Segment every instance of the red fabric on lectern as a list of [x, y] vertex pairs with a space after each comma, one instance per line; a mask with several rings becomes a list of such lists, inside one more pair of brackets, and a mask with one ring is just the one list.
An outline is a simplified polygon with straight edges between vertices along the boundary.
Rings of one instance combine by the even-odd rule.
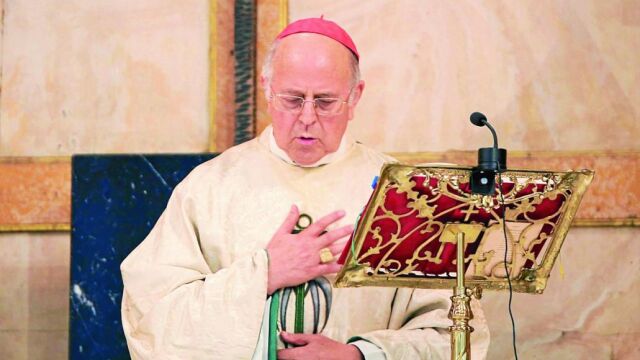
[[[420, 218], [418, 210], [409, 207], [411, 201], [405, 192], [399, 192], [397, 188], [388, 187], [385, 191], [386, 195], [384, 207], [375, 208], [375, 217], [382, 216], [386, 210], [396, 215], [407, 215], [399, 219], [399, 228], [395, 221], [385, 218], [375, 220], [370, 229], [378, 229], [381, 236], [381, 252], [361, 258], [364, 253], [378, 243], [371, 232], [367, 233], [362, 247], [357, 257], [360, 263], [368, 263], [374, 268], [379, 264], [384, 254], [391, 252], [386, 260], [393, 260], [392, 269], [404, 269], [406, 265], [405, 261], [413, 256], [414, 251], [430, 238], [438, 233], [443, 225], [433, 225], [430, 229], [424, 218]], [[475, 208], [468, 214], [470, 208], [468, 204], [450, 212], [449, 210], [463, 203], [444, 194], [434, 202], [436, 206], [433, 215], [441, 223], [479, 223], [487, 227], [496, 222], [494, 217], [487, 211], [481, 208]], [[430, 275], [437, 276], [456, 272], [456, 266], [452, 263], [456, 256], [456, 244], [444, 244], [440, 255], [441, 263], [423, 260], [415, 270]], [[546, 198], [531, 210], [520, 215], [516, 220], [522, 221], [539, 219], [552, 215], [560, 209], [566, 199], [561, 194], [554, 199]], [[411, 178], [416, 184], [412, 190], [418, 192], [419, 196], [426, 195], [429, 200], [436, 196], [429, 188], [438, 188], [438, 178], [429, 178], [429, 187], [424, 185], [425, 176], [415, 176]], [[419, 256], [430, 252], [432, 258], [440, 251], [441, 243], [437, 240], [431, 242], [420, 251]], [[544, 188], [544, 184], [531, 184], [516, 193], [516, 198], [531, 194], [535, 186], [541, 192]], [[449, 192], [470, 194], [469, 183], [461, 183], [458, 190], [449, 187]], [[476, 251], [479, 241], [475, 241], [467, 246], [465, 257]], [[494, 197], [494, 212], [501, 217], [503, 209], [499, 204], [499, 199]], [[351, 251], [351, 245], [347, 244], [338, 262], [343, 264], [349, 251]], [[407, 237], [393, 249], [394, 244], [390, 242], [392, 234], [397, 234], [397, 238]], [[545, 224], [540, 232], [550, 236], [554, 228], [551, 224]], [[505, 194], [514, 188], [514, 183], [504, 182], [501, 187]], [[532, 248], [532, 252], [537, 256], [544, 246], [545, 240]], [[529, 259], [524, 267], [529, 267], [534, 264]], [[549, 221], [558, 222], [559, 214]], [[362, 226], [363, 218], [361, 218], [357, 227]], [[372, 196], [365, 210], [371, 206]], [[507, 205], [508, 208], [516, 205]]]

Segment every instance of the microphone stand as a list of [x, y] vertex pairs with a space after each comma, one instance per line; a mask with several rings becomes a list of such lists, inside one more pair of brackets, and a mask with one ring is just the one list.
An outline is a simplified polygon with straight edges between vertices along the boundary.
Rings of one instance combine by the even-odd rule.
[[[474, 330], [468, 323], [474, 317], [470, 305], [471, 295], [480, 300], [482, 293], [482, 288], [476, 286], [473, 290], [465, 286], [464, 253], [464, 242], [465, 234], [463, 230], [456, 234], [457, 253], [456, 262], [456, 285], [453, 289], [452, 304], [448, 316], [453, 322], [453, 326], [449, 327], [451, 335], [451, 360], [471, 360], [470, 334]], [[483, 148], [478, 149], [478, 165], [472, 169], [470, 183], [472, 193], [490, 197], [495, 194], [495, 177], [506, 170], [507, 151], [498, 147], [497, 135], [494, 128], [488, 122], [486, 116], [478, 112], [474, 112], [470, 117], [470, 121], [477, 126], [487, 126], [493, 135], [493, 147]], [[504, 222], [504, 209], [503, 211], [503, 224]]]
[[465, 232], [457, 232], [456, 237], [457, 249], [456, 264], [457, 268], [456, 273], [456, 285], [453, 289], [454, 294], [451, 298], [452, 304], [447, 317], [453, 321], [453, 326], [448, 327], [451, 334], [451, 360], [471, 360], [471, 351], [470, 334], [474, 329], [469, 325], [469, 321], [474, 317], [470, 305], [470, 295], [474, 295], [477, 299], [481, 299], [482, 289], [476, 286], [473, 290], [465, 286], [464, 271], [464, 242]]

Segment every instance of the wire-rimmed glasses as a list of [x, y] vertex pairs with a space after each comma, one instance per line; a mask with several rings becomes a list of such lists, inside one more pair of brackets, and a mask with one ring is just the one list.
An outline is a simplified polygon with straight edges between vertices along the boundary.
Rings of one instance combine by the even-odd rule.
[[[286, 112], [297, 115], [301, 113], [305, 103], [310, 102], [318, 116], [329, 116], [338, 114], [343, 110], [344, 104], [348, 104], [348, 101], [338, 98], [326, 97], [319, 97], [311, 100], [307, 100], [303, 97], [287, 94], [275, 93], [271, 88], [271, 101], [276, 110]], [[353, 90], [353, 87], [348, 94], [347, 99]]]

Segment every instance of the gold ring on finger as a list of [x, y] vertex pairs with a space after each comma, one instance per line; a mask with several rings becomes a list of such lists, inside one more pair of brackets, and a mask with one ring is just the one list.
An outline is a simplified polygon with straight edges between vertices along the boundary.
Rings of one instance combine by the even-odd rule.
[[320, 252], [320, 262], [324, 264], [332, 262], [334, 259], [334, 257], [330, 249], [325, 247], [326, 248], [321, 249]]

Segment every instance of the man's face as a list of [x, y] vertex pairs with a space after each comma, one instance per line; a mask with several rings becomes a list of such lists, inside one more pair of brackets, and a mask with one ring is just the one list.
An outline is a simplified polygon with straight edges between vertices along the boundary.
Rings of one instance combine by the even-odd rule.
[[[343, 45], [327, 37], [316, 34], [304, 33], [289, 36], [281, 40], [272, 62], [273, 70], [270, 88], [264, 89], [270, 97], [268, 111], [272, 119], [273, 132], [277, 145], [286, 152], [293, 161], [301, 165], [309, 165], [315, 163], [324, 156], [337, 150], [347, 127], [348, 121], [352, 119], [355, 107], [364, 87], [363, 81], [353, 86], [349, 59], [350, 53]], [[318, 98], [338, 98], [347, 102], [352, 91], [351, 101], [347, 104], [343, 104], [340, 112], [334, 115], [318, 116], [312, 102], [305, 102], [302, 111], [297, 114], [279, 110], [274, 107], [275, 94], [299, 96], [309, 101]], [[262, 78], [263, 86], [267, 86], [266, 79]]]

